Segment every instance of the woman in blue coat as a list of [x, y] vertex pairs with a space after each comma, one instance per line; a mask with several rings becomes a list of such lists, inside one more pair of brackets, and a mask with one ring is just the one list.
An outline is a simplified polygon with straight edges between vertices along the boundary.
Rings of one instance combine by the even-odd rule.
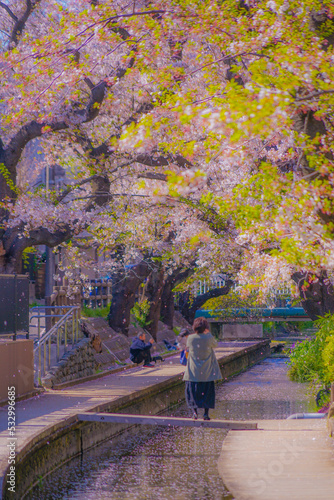
[[209, 331], [209, 324], [205, 318], [201, 317], [195, 319], [193, 326], [194, 334], [188, 336], [187, 343], [187, 347], [189, 352], [186, 369], [183, 378], [186, 382], [186, 389], [185, 389], [187, 405], [193, 410], [193, 418], [198, 419], [198, 408], [204, 408], [204, 420], [210, 420], [209, 413], [209, 409], [215, 407], [215, 381], [222, 378], [221, 372], [213, 349], [218, 343]]

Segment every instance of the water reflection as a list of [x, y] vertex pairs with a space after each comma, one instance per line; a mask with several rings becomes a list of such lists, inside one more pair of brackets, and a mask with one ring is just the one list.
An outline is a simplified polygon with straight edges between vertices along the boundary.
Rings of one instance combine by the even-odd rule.
[[[131, 439], [126, 435], [115, 445], [110, 441], [85, 454], [81, 459], [74, 459], [49, 477], [45, 479], [26, 497], [35, 500], [152, 500], [210, 500], [233, 499], [224, 486], [217, 469], [217, 463], [226, 432], [218, 429], [165, 428], [155, 429], [141, 427]], [[314, 411], [314, 406], [303, 385], [288, 381], [286, 374], [287, 368], [283, 359], [268, 359], [218, 388], [216, 409], [212, 413], [213, 418], [246, 420], [247, 419], [270, 419], [285, 418], [292, 413]], [[191, 416], [184, 405], [171, 413], [180, 416]]]

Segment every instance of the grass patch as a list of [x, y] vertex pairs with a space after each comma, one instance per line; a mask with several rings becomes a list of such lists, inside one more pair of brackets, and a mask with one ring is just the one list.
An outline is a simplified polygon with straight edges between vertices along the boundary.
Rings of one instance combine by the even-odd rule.
[[100, 317], [106, 319], [108, 315], [110, 308], [109, 306], [104, 307], [100, 308], [90, 308], [86, 306], [82, 306], [81, 313], [83, 317], [95, 318], [99, 318]]

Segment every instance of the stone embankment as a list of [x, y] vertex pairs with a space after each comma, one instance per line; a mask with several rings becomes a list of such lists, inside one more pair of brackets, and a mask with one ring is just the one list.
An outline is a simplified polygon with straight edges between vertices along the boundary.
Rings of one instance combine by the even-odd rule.
[[[129, 338], [121, 333], [117, 333], [110, 327], [105, 319], [101, 318], [85, 318], [81, 320], [81, 327], [82, 333], [86, 336], [77, 344], [72, 348], [68, 346], [70, 350], [63, 355], [59, 362], [52, 366], [48, 373], [42, 380], [42, 385], [47, 388], [60, 388], [73, 382], [89, 378], [96, 374], [110, 371], [130, 362], [129, 353], [132, 338], [140, 333], [145, 333], [147, 337], [147, 341], [152, 337], [140, 327], [131, 325], [129, 329]], [[157, 342], [153, 343], [152, 354], [165, 355], [167, 350], [164, 341], [174, 344], [176, 337], [175, 332], [159, 321], [159, 329], [157, 335]], [[183, 318], [179, 318], [176, 314], [175, 323], [180, 328], [184, 322], [190, 327]]]
[[51, 388], [64, 383], [88, 377], [95, 374], [98, 364], [95, 358], [95, 350], [92, 346], [89, 338], [83, 338], [69, 351], [65, 353], [59, 363], [53, 367], [51, 369], [47, 376], [43, 378], [42, 383], [44, 387]]

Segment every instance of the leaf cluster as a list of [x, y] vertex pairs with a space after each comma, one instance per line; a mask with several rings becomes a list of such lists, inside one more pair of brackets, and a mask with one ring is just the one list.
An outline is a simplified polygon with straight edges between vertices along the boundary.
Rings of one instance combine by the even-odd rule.
[[324, 387], [328, 387], [334, 380], [334, 316], [328, 314], [323, 318], [315, 322], [318, 329], [315, 338], [305, 340], [297, 344], [292, 350], [290, 354], [289, 367], [289, 376], [293, 381], [304, 382], [308, 382], [312, 384]]
[[149, 313], [150, 308], [150, 304], [148, 300], [143, 298], [140, 302], [136, 302], [134, 306], [131, 310], [131, 313], [134, 319], [133, 324], [136, 327], [146, 328], [151, 322], [152, 321], [147, 321], [147, 317]]

